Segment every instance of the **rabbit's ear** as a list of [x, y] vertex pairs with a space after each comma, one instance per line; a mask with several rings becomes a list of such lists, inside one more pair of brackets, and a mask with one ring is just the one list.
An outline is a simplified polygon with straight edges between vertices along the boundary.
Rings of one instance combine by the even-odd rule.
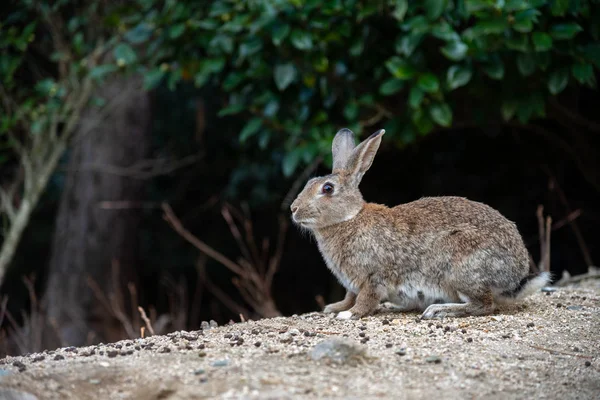
[[350, 173], [352, 184], [358, 186], [364, 174], [371, 166], [381, 142], [385, 130], [380, 129], [358, 145], [352, 152], [346, 166], [346, 171]]
[[333, 166], [333, 172], [345, 169], [349, 158], [355, 146], [354, 133], [350, 130], [345, 128], [338, 131], [333, 140], [332, 146]]

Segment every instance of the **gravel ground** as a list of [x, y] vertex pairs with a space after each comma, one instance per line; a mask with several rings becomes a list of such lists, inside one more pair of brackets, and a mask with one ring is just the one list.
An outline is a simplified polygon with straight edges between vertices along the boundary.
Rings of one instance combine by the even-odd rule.
[[252, 321], [190, 332], [177, 332], [166, 335], [79, 348], [66, 348], [18, 357], [0, 359], [0, 399], [150, 399], [251, 398], [272, 399], [302, 398], [487, 399], [600, 399], [600, 280], [592, 280], [575, 286], [559, 288], [555, 292], [534, 294], [521, 305], [501, 310], [494, 316], [428, 321], [419, 321], [417, 313], [391, 313], [382, 309], [378, 315], [357, 321], [342, 321], [320, 313]]

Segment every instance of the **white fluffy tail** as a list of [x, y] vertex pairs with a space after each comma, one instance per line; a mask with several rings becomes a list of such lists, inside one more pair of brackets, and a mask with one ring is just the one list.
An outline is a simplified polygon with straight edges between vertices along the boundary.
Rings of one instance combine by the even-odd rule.
[[530, 275], [523, 279], [515, 290], [501, 293], [495, 300], [499, 303], [511, 303], [519, 301], [531, 295], [540, 290], [551, 282], [551, 274], [548, 272], [542, 272], [534, 276]]

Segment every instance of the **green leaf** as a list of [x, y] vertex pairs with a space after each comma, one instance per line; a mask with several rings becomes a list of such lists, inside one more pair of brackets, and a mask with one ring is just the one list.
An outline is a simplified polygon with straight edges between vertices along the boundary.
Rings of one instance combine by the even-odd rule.
[[423, 4], [427, 18], [430, 20], [435, 20], [439, 18], [442, 14], [446, 8], [448, 4], [448, 0], [425, 0]]
[[384, 96], [387, 96], [392, 95], [396, 93], [402, 89], [404, 85], [404, 81], [400, 80], [396, 78], [391, 78], [382, 83], [379, 89], [379, 93]]
[[114, 57], [118, 64], [125, 64], [129, 65], [134, 63], [138, 60], [135, 51], [131, 47], [131, 46], [125, 43], [121, 43], [116, 46], [113, 52]]
[[565, 40], [572, 39], [576, 35], [584, 29], [578, 24], [573, 22], [565, 23], [557, 24], [553, 25], [550, 29], [550, 33], [553, 38], [557, 40]]
[[301, 152], [299, 149], [295, 149], [285, 154], [282, 161], [282, 171], [285, 177], [289, 177], [293, 174], [297, 167], [300, 160]]
[[486, 74], [491, 78], [496, 80], [500, 80], [503, 79], [505, 70], [504, 65], [501, 60], [500, 61], [499, 59], [494, 62], [483, 65], [483, 69]]
[[534, 47], [537, 52], [541, 52], [551, 50], [553, 43], [553, 39], [549, 34], [540, 32], [533, 32], [532, 39]]
[[90, 77], [94, 79], [100, 79], [104, 77], [105, 75], [109, 74], [118, 70], [118, 67], [112, 64], [103, 64], [105, 65], [100, 65], [93, 68], [90, 72]]
[[169, 32], [169, 37], [172, 39], [176, 39], [180, 37], [184, 32], [186, 27], [184, 23], [180, 23], [170, 27]]
[[223, 82], [223, 87], [226, 91], [230, 91], [234, 89], [242, 82], [243, 82], [246, 76], [242, 73], [238, 71], [234, 71], [234, 72], [229, 73]]
[[272, 41], [275, 46], [280, 46], [283, 41], [289, 34], [291, 30], [290, 26], [287, 24], [278, 24], [273, 28], [272, 33]]
[[453, 61], [459, 61], [463, 59], [466, 55], [468, 50], [468, 46], [464, 43], [460, 41], [454, 41], [456, 42], [451, 42], [447, 44], [443, 47], [441, 49], [442, 54], [447, 58]]
[[551, 7], [550, 5], [551, 12], [553, 16], [564, 16], [564, 15], [567, 11], [569, 7], [569, 0], [551, 0]]
[[448, 70], [446, 76], [446, 80], [449, 90], [453, 90], [466, 85], [470, 81], [472, 76], [472, 72], [471, 68], [464, 66], [456, 65], [452, 65]]
[[151, 38], [153, 31], [147, 23], [142, 22], [137, 25], [133, 28], [126, 32], [124, 36], [127, 41], [133, 44], [140, 44], [145, 42]]
[[549, 77], [548, 84], [548, 88], [551, 94], [555, 95], [563, 91], [566, 87], [568, 83], [569, 79], [569, 72], [567, 68], [562, 68], [552, 72]]
[[579, 83], [591, 85], [594, 81], [594, 72], [592, 64], [574, 64], [571, 68], [572, 75]]
[[420, 43], [423, 37], [423, 34], [409, 34], [401, 37], [397, 40], [395, 48], [396, 52], [408, 57], [413, 53]]
[[417, 85], [424, 91], [428, 93], [433, 93], [439, 91], [439, 80], [434, 74], [430, 73], [424, 73], [419, 77], [417, 81]]
[[531, 75], [535, 70], [536, 65], [534, 57], [530, 54], [524, 53], [518, 55], [517, 60], [517, 66], [521, 75], [526, 77]]
[[429, 113], [433, 121], [440, 125], [444, 127], [450, 127], [452, 123], [452, 111], [448, 104], [444, 103], [433, 103], [429, 108]]
[[406, 80], [411, 78], [415, 75], [416, 71], [409, 63], [397, 56], [393, 56], [384, 63], [389, 72], [395, 77], [399, 79]]
[[528, 41], [528, 36], [524, 34], [520, 34], [516, 33], [518, 34], [513, 34], [510, 38], [506, 39], [506, 44], [507, 48], [511, 50], [515, 50], [521, 52], [529, 52]]
[[533, 26], [537, 21], [537, 17], [540, 13], [540, 11], [533, 9], [530, 9], [516, 13], [514, 18], [513, 29], [517, 31], [523, 33], [527, 33], [532, 31]]
[[412, 121], [421, 135], [424, 135], [430, 132], [434, 127], [432, 120], [428, 116], [428, 115], [424, 113], [422, 109], [417, 109], [412, 115]]
[[420, 107], [425, 94], [419, 87], [415, 86], [413, 86], [410, 91], [408, 100], [410, 107], [414, 109], [418, 109]]
[[53, 79], [49, 78], [40, 81], [36, 83], [35, 88], [40, 94], [45, 95], [53, 96], [56, 91], [57, 91], [57, 87], [56, 83]]
[[229, 115], [233, 115], [237, 114], [246, 109], [246, 105], [242, 103], [236, 103], [223, 108], [217, 113], [218, 117], [223, 117]]
[[501, 111], [503, 119], [507, 121], [511, 120], [514, 116], [517, 110], [518, 106], [518, 102], [515, 100], [507, 100], [502, 103], [501, 107]]
[[486, 20], [482, 20], [476, 23], [472, 28], [475, 35], [482, 34], [482, 35], [499, 34], [503, 33], [508, 27], [508, 23], [505, 17], [500, 16], [495, 18]]
[[297, 73], [296, 67], [291, 63], [281, 64], [276, 66], [274, 70], [274, 79], [277, 87], [279, 91], [283, 91], [296, 79]]
[[291, 34], [290, 38], [293, 46], [299, 50], [309, 50], [313, 48], [313, 43], [310, 33], [296, 29], [294, 29]]
[[257, 117], [256, 117], [249, 120], [242, 130], [239, 135], [239, 139], [242, 144], [249, 138], [258, 132], [262, 125], [262, 119]]
[[392, 13], [392, 15], [395, 19], [399, 21], [403, 21], [405, 16], [408, 9], [408, 1], [406, 0], [396, 0], [394, 9]]

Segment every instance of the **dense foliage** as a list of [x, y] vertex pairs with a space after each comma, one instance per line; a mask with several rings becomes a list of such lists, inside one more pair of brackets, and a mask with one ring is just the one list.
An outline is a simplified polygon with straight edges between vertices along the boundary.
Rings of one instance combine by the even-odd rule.
[[158, 62], [146, 70], [147, 86], [153, 88], [163, 77], [172, 88], [179, 80], [191, 80], [198, 86], [211, 84], [228, 93], [219, 116], [245, 122], [240, 129], [240, 142], [263, 149], [286, 149], [281, 169], [290, 176], [301, 162], [308, 162], [319, 153], [327, 153], [332, 136], [341, 125], [358, 130], [385, 127], [398, 144], [408, 143], [438, 127], [450, 127], [455, 121], [479, 123], [487, 119], [516, 119], [521, 122], [545, 115], [546, 100], [572, 86], [595, 86], [595, 72], [600, 66], [600, 9], [598, 1], [484, 1], [440, 1], [409, 2], [405, 0], [381, 1], [238, 1], [221, 0], [194, 5], [167, 0], [159, 9], [154, 1], [140, 1], [137, 9], [126, 18], [115, 13], [110, 19], [122, 30], [126, 30], [125, 41], [115, 52], [119, 65], [134, 63], [138, 58], [135, 48], [145, 49]]

